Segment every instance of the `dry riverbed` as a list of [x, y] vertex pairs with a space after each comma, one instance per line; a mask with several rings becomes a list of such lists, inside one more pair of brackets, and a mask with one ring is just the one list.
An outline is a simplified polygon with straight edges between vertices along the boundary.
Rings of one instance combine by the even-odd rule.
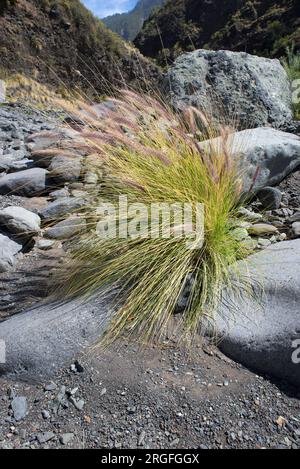
[[18, 383], [0, 377], [0, 448], [169, 448], [173, 449], [184, 448], [204, 449], [209, 448], [267, 448], [300, 449], [300, 396], [295, 389], [287, 388], [281, 383], [275, 384], [246, 370], [224, 356], [213, 347], [197, 345], [190, 355], [170, 342], [163, 347], [147, 347], [141, 350], [134, 346], [123, 342], [109, 349], [85, 354], [62, 370], [57, 370], [57, 376], [50, 382], [39, 384]]

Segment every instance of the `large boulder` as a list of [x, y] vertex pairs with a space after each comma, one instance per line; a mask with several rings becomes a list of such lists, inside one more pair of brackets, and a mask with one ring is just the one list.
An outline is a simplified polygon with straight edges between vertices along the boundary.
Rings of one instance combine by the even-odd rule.
[[257, 127], [267, 125], [279, 128], [291, 122], [293, 118], [291, 85], [286, 72], [279, 61], [255, 56], [240, 52], [197, 50], [182, 55], [176, 60], [166, 77], [166, 86], [170, 91], [170, 96], [173, 104], [177, 107], [181, 108], [187, 105], [192, 105], [214, 115], [219, 115], [223, 119], [234, 119], [242, 128]]
[[1, 210], [0, 211], [0, 225], [2, 225], [11, 233], [20, 235], [24, 236], [33, 235], [38, 233], [40, 229], [41, 221], [40, 217], [36, 214], [30, 211], [20, 207], [14, 206], [10, 206]]
[[33, 196], [45, 192], [47, 185], [47, 176], [48, 172], [44, 169], [40, 168], [33, 168], [27, 170], [9, 174], [0, 177], [0, 194], [4, 195], [8, 194], [12, 195], [29, 196]]
[[114, 291], [100, 297], [84, 301], [75, 300], [60, 304], [43, 304], [23, 313], [14, 316], [4, 322], [0, 323], [0, 340], [5, 340], [6, 350], [6, 364], [0, 364], [0, 374], [6, 374], [26, 380], [42, 380], [55, 374], [62, 367], [69, 363], [85, 348], [101, 337], [113, 313], [113, 301]]
[[6, 272], [12, 269], [20, 258], [22, 254], [21, 253], [23, 248], [21, 244], [11, 239], [7, 236], [0, 233], [0, 273]]
[[[267, 127], [263, 127], [234, 133], [230, 135], [226, 144], [229, 153], [240, 162], [242, 172], [244, 181], [244, 191], [247, 192], [252, 185], [255, 191], [267, 186], [273, 186], [278, 184], [298, 167], [300, 166], [300, 137]], [[222, 151], [224, 143], [221, 137], [200, 143], [204, 149], [212, 149], [217, 152]]]
[[296, 386], [300, 386], [300, 312], [299, 308], [300, 288], [300, 239], [276, 244], [252, 256], [246, 261], [240, 264], [241, 275], [247, 276], [255, 288], [251, 296], [241, 289], [239, 294], [228, 293], [224, 295], [224, 302], [215, 319], [214, 331], [221, 340], [220, 347], [225, 354], [234, 360], [260, 373], [286, 381]]

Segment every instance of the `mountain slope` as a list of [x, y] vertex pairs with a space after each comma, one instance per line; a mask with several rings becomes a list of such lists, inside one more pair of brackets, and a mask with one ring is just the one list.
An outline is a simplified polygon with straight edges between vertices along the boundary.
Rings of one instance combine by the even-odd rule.
[[115, 32], [121, 36], [125, 39], [130, 41], [134, 39], [140, 31], [142, 27], [145, 20], [147, 19], [154, 8], [159, 7], [163, 4], [164, 0], [139, 0], [135, 8], [131, 11], [127, 13], [121, 14], [116, 14], [103, 19], [104, 24], [110, 29]]
[[58, 0], [54, 2], [50, 0], [0, 0], [0, 59], [1, 75], [9, 75], [20, 72], [40, 82], [57, 87], [83, 91], [91, 95], [107, 94], [113, 86], [124, 86], [124, 82], [139, 87], [143, 85], [145, 75], [150, 81], [159, 75], [158, 69], [135, 50], [110, 31], [83, 6], [79, 0]]
[[155, 58], [162, 64], [173, 61], [181, 52], [198, 48], [227, 49], [237, 51], [245, 51], [259, 55], [278, 56], [282, 54], [287, 46], [293, 43], [300, 49], [300, 0], [233, 0], [229, 1], [219, 0], [168, 0], [166, 4], [146, 21], [142, 30], [135, 40], [135, 44], [144, 55]]

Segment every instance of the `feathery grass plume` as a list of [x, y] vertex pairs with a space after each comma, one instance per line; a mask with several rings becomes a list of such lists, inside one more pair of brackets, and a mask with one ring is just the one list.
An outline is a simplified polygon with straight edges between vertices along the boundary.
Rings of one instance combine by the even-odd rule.
[[[182, 115], [177, 114], [160, 101], [150, 96], [122, 90], [118, 99], [112, 99], [109, 107], [97, 106], [92, 109], [84, 105], [72, 110], [73, 115], [87, 122], [79, 133], [85, 149], [90, 145], [93, 156], [90, 170], [104, 169], [105, 178], [89, 193], [90, 201], [82, 216], [87, 220], [88, 232], [70, 242], [69, 251], [71, 258], [64, 281], [69, 295], [88, 296], [115, 288], [119, 291], [116, 301], [118, 307], [113, 316], [104, 341], [116, 340], [124, 331], [142, 340], [160, 340], [165, 337], [169, 321], [178, 310], [178, 303], [188, 284], [190, 288], [185, 306], [179, 316], [180, 338], [192, 336], [197, 332], [202, 316], [212, 316], [219, 302], [224, 287], [230, 284], [230, 271], [237, 261], [249, 253], [235, 234], [235, 229], [242, 223], [238, 212], [241, 193], [240, 165], [232, 156], [228, 136], [234, 129], [212, 126], [200, 111], [190, 108]], [[128, 236], [127, 227], [125, 235], [104, 239], [96, 235], [96, 227], [99, 220], [97, 209], [101, 201], [117, 204], [120, 196], [126, 196], [129, 204], [144, 204], [147, 208], [147, 214], [141, 212], [139, 222], [140, 236]], [[204, 205], [204, 243], [198, 243], [202, 234], [196, 234], [194, 249], [189, 245], [190, 233], [182, 237], [176, 235], [187, 227], [172, 215], [169, 236], [163, 236], [167, 229], [167, 222], [162, 219], [149, 236], [145, 230], [148, 220], [154, 218], [151, 212], [153, 204], [190, 204], [194, 209], [199, 203]], [[117, 229], [136, 223], [133, 218], [135, 214], [116, 210]], [[223, 145], [218, 149], [211, 145], [202, 145], [201, 141], [220, 135]]]

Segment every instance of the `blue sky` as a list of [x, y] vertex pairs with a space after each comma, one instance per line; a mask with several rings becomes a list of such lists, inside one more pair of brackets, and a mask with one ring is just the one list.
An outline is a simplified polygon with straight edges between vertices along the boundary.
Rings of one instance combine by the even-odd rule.
[[120, 13], [128, 11], [134, 8], [138, 0], [81, 0], [84, 5], [88, 8], [96, 15], [101, 18], [111, 15], [115, 13]]

